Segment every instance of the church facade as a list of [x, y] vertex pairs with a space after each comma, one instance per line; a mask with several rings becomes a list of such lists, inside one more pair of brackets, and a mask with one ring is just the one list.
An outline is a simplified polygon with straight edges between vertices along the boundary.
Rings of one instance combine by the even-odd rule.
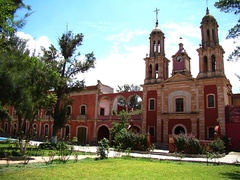
[[[199, 71], [197, 77], [192, 77], [191, 70], [191, 59], [181, 42], [171, 60], [166, 57], [165, 52], [165, 38], [164, 33], [158, 26], [158, 19], [155, 27], [150, 34], [149, 40], [150, 44], [149, 49], [149, 54], [144, 58], [145, 64], [145, 78], [142, 87], [143, 91], [114, 93], [112, 88], [102, 84], [99, 80], [97, 85], [86, 87], [84, 91], [70, 94], [73, 100], [72, 106], [69, 106], [69, 113], [70, 119], [66, 126], [59, 131], [58, 138], [77, 137], [79, 144], [96, 144], [97, 141], [104, 137], [111, 139], [111, 132], [112, 122], [119, 120], [116, 114], [123, 109], [130, 113], [133, 109], [129, 104], [131, 97], [136, 96], [141, 100], [141, 113], [131, 115], [132, 124], [137, 129], [143, 133], [151, 135], [151, 142], [157, 144], [167, 145], [169, 140], [170, 135], [182, 133], [190, 133], [202, 140], [210, 140], [214, 138], [214, 133], [231, 138], [232, 149], [236, 150], [240, 150], [240, 108], [235, 106], [240, 104], [240, 95], [232, 95], [231, 84], [224, 72], [224, 51], [222, 47], [219, 43], [218, 32], [218, 24], [216, 19], [211, 15], [207, 8], [205, 16], [202, 19], [200, 28], [201, 32], [201, 44], [197, 51], [199, 59]], [[40, 110], [38, 115], [42, 118], [42, 121], [37, 121], [32, 124], [26, 122], [26, 128], [32, 128], [37, 134], [37, 138], [44, 137], [51, 137], [53, 121], [44, 110]], [[12, 123], [5, 121], [1, 121], [1, 127], [5, 132], [5, 136], [13, 136], [18, 125], [17, 120], [14, 114], [13, 106], [9, 111], [14, 119]], [[123, 106], [119, 106], [118, 99], [120, 98], [125, 99], [127, 103]], [[169, 75], [169, 63], [172, 63], [171, 75]]]
[[150, 51], [149, 56], [144, 58], [146, 67], [145, 78], [143, 88], [143, 112], [147, 112], [143, 114], [143, 129], [145, 129], [151, 134], [152, 142], [156, 142], [167, 143], [170, 134], [191, 133], [200, 139], [213, 139], [215, 126], [219, 126], [219, 134], [226, 135], [225, 106], [232, 104], [232, 94], [230, 81], [226, 77], [224, 71], [224, 61], [223, 59], [224, 51], [222, 47], [219, 43], [218, 34], [218, 24], [215, 18], [210, 14], [208, 8], [206, 14], [202, 19], [200, 28], [201, 30], [201, 45], [197, 50], [199, 58], [199, 71], [197, 77], [193, 78], [191, 74], [191, 59], [181, 42], [177, 51], [172, 57], [172, 72], [169, 78], [169, 67], [170, 60], [166, 58], [165, 53], [164, 34], [158, 26], [158, 22], [156, 22], [156, 26], [152, 31], [150, 35]]

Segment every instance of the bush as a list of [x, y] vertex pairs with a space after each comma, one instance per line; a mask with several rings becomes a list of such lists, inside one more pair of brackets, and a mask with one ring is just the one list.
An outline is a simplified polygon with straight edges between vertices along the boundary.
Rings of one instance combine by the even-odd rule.
[[98, 142], [99, 147], [98, 147], [97, 151], [97, 155], [100, 156], [100, 159], [104, 159], [108, 157], [109, 145], [109, 140], [105, 138], [104, 138]]
[[210, 151], [217, 153], [224, 153], [225, 151], [225, 146], [224, 141], [219, 138], [218, 138], [213, 141], [214, 142], [209, 143]]
[[127, 129], [123, 128], [120, 132], [116, 134], [114, 138], [114, 142], [116, 147], [121, 146], [122, 149], [132, 148], [130, 149], [134, 150], [146, 150], [147, 148], [147, 141], [146, 136], [142, 134], [134, 133], [130, 130], [131, 131], [127, 131]]
[[180, 133], [179, 135], [175, 135], [174, 138], [175, 151], [187, 154], [187, 153], [192, 154], [198, 154], [202, 152], [202, 148], [198, 139], [197, 139], [191, 134], [186, 134]]

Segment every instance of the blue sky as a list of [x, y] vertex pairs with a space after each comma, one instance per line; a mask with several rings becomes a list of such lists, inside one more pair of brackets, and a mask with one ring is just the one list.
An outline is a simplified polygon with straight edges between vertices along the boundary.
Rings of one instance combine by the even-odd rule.
[[[50, 43], [57, 47], [57, 40], [66, 29], [71, 30], [75, 33], [83, 33], [84, 37], [83, 45], [79, 49], [82, 55], [94, 51], [96, 58], [96, 68], [91, 70], [87, 73], [79, 75], [78, 79], [85, 79], [87, 85], [95, 85], [97, 80], [116, 89], [118, 85], [129, 84], [139, 85], [143, 84], [145, 76], [145, 68], [143, 59], [149, 51], [149, 35], [154, 27], [156, 20], [154, 11], [156, 8], [160, 9], [158, 16], [159, 22], [159, 28], [165, 33], [165, 50], [167, 58], [171, 59], [178, 49], [179, 37], [183, 38], [182, 42], [191, 59], [192, 76], [196, 77], [198, 70], [198, 57], [196, 49], [198, 48], [201, 41], [200, 32], [200, 23], [202, 18], [206, 12], [206, 0], [67, 0], [23, 0], [24, 3], [30, 5], [34, 13], [28, 18], [27, 23], [23, 28], [19, 30], [19, 35], [29, 39], [29, 47], [39, 49], [39, 45], [47, 47]], [[219, 26], [219, 37], [220, 43], [225, 50], [225, 60], [234, 47], [233, 40], [226, 40], [225, 38], [230, 28], [237, 22], [238, 17], [232, 14], [223, 13], [212, 5], [216, 2], [209, 0], [208, 5], [211, 14], [217, 19]], [[233, 87], [233, 92], [240, 92], [240, 88], [239, 81], [235, 75], [239, 70], [239, 62], [229, 62], [225, 61], [226, 74], [232, 83]], [[169, 71], [171, 74], [171, 62]], [[21, 15], [21, 10], [18, 15]]]

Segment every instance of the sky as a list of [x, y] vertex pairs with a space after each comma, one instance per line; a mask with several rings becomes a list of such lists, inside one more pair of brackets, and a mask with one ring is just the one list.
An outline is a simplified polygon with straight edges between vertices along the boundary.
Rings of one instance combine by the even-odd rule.
[[[239, 70], [240, 62], [230, 62], [226, 60], [238, 42], [234, 42], [234, 40], [226, 40], [228, 30], [237, 23], [238, 17], [232, 13], [224, 13], [214, 7], [215, 0], [198, 0], [23, 0], [24, 3], [31, 6], [33, 13], [27, 20], [26, 24], [23, 28], [18, 30], [18, 35], [23, 38], [29, 39], [29, 48], [36, 49], [39, 53], [41, 45], [47, 48], [51, 44], [58, 48], [58, 38], [69, 29], [75, 34], [80, 33], [84, 34], [83, 45], [77, 49], [83, 55], [94, 51], [96, 59], [95, 68], [83, 74], [79, 74], [77, 78], [80, 80], [84, 79], [87, 85], [96, 85], [98, 80], [116, 90], [120, 86], [126, 84], [143, 85], [145, 76], [145, 63], [143, 59], [149, 52], [149, 35], [155, 26], [156, 18], [156, 13], [153, 11], [157, 8], [160, 9], [158, 16], [159, 27], [165, 35], [165, 49], [166, 57], [170, 60], [169, 67], [170, 77], [172, 70], [172, 56], [177, 52], [180, 41], [180, 37], [186, 51], [191, 58], [191, 72], [194, 78], [197, 76], [199, 69], [199, 62], [197, 50], [201, 41], [200, 23], [206, 12], [206, 7], [208, 7], [211, 15], [215, 17], [219, 26], [219, 39], [220, 45], [225, 49], [224, 59], [226, 76], [231, 81], [233, 93], [240, 93], [240, 85], [239, 80], [235, 74], [240, 74]], [[18, 11], [19, 18], [24, 12]]]

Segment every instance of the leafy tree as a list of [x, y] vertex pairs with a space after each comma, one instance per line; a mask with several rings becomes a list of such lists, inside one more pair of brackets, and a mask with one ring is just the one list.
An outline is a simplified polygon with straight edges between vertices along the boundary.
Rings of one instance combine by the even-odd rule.
[[[14, 33], [16, 32], [17, 28], [21, 28], [25, 23], [26, 22], [26, 18], [31, 14], [31, 7], [26, 5], [21, 1], [23, 0], [0, 0], [0, 53], [0, 59], [2, 60], [6, 60], [5, 52], [6, 53], [10, 54], [12, 50], [15, 51], [16, 47], [15, 43], [20, 41], [16, 41], [17, 38], [16, 38]], [[4, 73], [5, 74], [1, 74], [0, 79], [1, 85], [0, 89], [3, 88], [5, 89], [0, 91], [2, 96], [5, 100], [7, 99], [9, 94], [8, 92], [12, 92], [13, 83], [12, 85], [10, 80], [9, 82], [10, 75], [9, 71]], [[4, 104], [3, 99], [0, 99], [0, 119], [11, 119], [11, 118], [3, 105]], [[23, 18], [17, 19], [15, 16], [15, 12], [19, 9], [26, 9], [27, 11]], [[4, 92], [7, 92], [7, 94], [4, 94]], [[1, 65], [3, 68], [2, 64]]]
[[[49, 93], [49, 91], [57, 80], [58, 78], [57, 74], [53, 70], [48, 67], [36, 57], [30, 57], [28, 52], [23, 49], [25, 43], [19, 39], [16, 38], [15, 46], [16, 47], [6, 51], [1, 49], [0, 52], [2, 56], [0, 60], [0, 79], [5, 85], [0, 87], [1, 94], [0, 95], [0, 100], [3, 106], [5, 105], [9, 105], [13, 106], [15, 111], [18, 118], [18, 127], [17, 131], [19, 136], [20, 146], [22, 154], [25, 154], [26, 147], [21, 143], [23, 139], [29, 141], [31, 136], [32, 130], [32, 125], [35, 119], [39, 119], [38, 114], [38, 110], [51, 106], [55, 103], [56, 99], [54, 94]], [[26, 129], [27, 122], [29, 122], [29, 127], [30, 128]]]
[[[220, 0], [214, 3], [215, 7], [226, 13], [230, 13], [232, 12], [236, 15], [238, 15], [240, 12], [240, 4], [239, 0]], [[239, 19], [236, 25], [229, 30], [229, 33], [226, 38], [229, 39], [233, 39], [237, 42], [240, 36], [240, 19]], [[229, 54], [228, 60], [239, 60], [240, 54], [240, 48], [238, 44], [234, 50], [230, 56]]]
[[[32, 12], [31, 11], [31, 7], [23, 3], [22, 0], [0, 0], [0, 29], [1, 37], [6, 37], [10, 36], [14, 34], [18, 28], [20, 28], [24, 26], [26, 22], [26, 18], [30, 16]], [[27, 11], [24, 15], [24, 16], [20, 18], [15, 16], [17, 10], [19, 10], [20, 9], [24, 9]]]
[[60, 48], [59, 52], [52, 44], [49, 49], [43, 48], [44, 55], [42, 61], [49, 67], [58, 73], [59, 81], [54, 85], [53, 89], [57, 97], [57, 101], [54, 107], [48, 110], [50, 114], [54, 120], [52, 139], [52, 143], [56, 143], [57, 139], [57, 133], [60, 128], [63, 128], [66, 123], [69, 119], [69, 115], [67, 107], [72, 103], [71, 99], [69, 94], [74, 91], [78, 91], [84, 88], [84, 80], [77, 80], [77, 76], [79, 73], [83, 73], [87, 71], [91, 68], [94, 68], [95, 58], [93, 52], [85, 55], [85, 59], [80, 59], [80, 52], [77, 52], [77, 47], [82, 46], [83, 36], [81, 33], [74, 35], [73, 31], [68, 31], [62, 34], [62, 36], [58, 39], [58, 43]]

